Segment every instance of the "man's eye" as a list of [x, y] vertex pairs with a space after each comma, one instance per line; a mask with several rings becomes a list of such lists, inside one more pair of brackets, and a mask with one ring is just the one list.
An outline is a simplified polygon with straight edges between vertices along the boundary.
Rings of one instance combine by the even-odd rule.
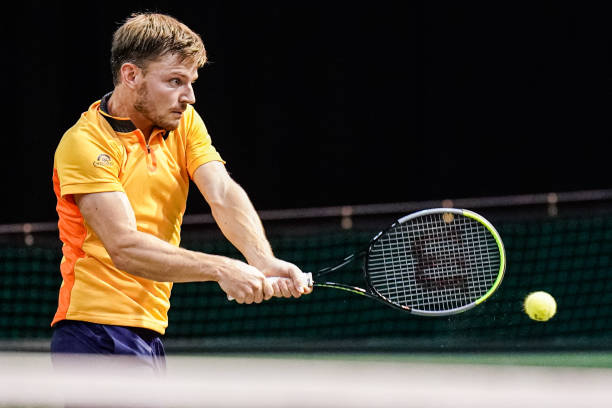
[[170, 80], [170, 81], [172, 85], [177, 85], [175, 86], [181, 85], [181, 80], [177, 78], [174, 78]]

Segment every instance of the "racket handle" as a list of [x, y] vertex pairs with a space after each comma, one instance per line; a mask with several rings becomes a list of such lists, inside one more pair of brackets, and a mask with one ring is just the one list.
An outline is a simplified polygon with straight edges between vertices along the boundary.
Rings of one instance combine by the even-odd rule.
[[[302, 285], [310, 288], [313, 286], [313, 282], [312, 273], [303, 273], [301, 279]], [[284, 277], [267, 277], [266, 280], [267, 280], [271, 283], [273, 283], [281, 279], [285, 279], [290, 280], [290, 278]], [[234, 298], [228, 295], [227, 298], [230, 301], [236, 300]]]

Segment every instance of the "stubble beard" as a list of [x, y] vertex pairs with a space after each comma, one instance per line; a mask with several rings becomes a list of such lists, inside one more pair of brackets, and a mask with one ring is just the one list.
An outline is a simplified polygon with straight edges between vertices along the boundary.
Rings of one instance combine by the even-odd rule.
[[152, 102], [149, 97], [148, 89], [145, 82], [137, 91], [137, 98], [134, 104], [134, 109], [148, 119], [155, 126], [166, 130], [167, 131], [174, 131], [178, 127], [178, 123], [171, 123], [167, 121], [160, 115], [155, 114], [153, 109]]

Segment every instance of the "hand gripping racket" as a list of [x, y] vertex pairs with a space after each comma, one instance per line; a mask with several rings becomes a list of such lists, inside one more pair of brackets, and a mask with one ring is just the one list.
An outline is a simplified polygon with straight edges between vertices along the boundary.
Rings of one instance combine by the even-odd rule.
[[[421, 316], [444, 316], [464, 312], [487, 300], [500, 285], [503, 278], [506, 263], [503, 243], [497, 231], [485, 218], [474, 212], [462, 209], [440, 208], [423, 210], [403, 217], [373, 237], [367, 249], [348, 256], [336, 266], [325, 268], [314, 274], [305, 274], [305, 278], [311, 286], [343, 290], [377, 300], [387, 305]], [[365, 289], [336, 282], [326, 281], [321, 277], [336, 271], [355, 260], [364, 256], [363, 266]]]

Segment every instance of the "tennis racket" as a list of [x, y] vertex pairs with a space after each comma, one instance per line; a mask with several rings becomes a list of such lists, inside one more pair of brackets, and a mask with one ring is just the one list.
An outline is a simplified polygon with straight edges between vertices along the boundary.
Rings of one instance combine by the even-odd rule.
[[[325, 268], [313, 274], [309, 273], [304, 275], [307, 285], [342, 290], [377, 300], [387, 305], [416, 315], [429, 316], [444, 316], [464, 312], [487, 300], [501, 284], [506, 266], [505, 251], [501, 237], [491, 223], [477, 213], [465, 209], [439, 208], [424, 210], [402, 217], [387, 228], [375, 235], [366, 249], [348, 256], [335, 266]], [[336, 271], [363, 256], [363, 268], [364, 288], [324, 280], [325, 276]]]

